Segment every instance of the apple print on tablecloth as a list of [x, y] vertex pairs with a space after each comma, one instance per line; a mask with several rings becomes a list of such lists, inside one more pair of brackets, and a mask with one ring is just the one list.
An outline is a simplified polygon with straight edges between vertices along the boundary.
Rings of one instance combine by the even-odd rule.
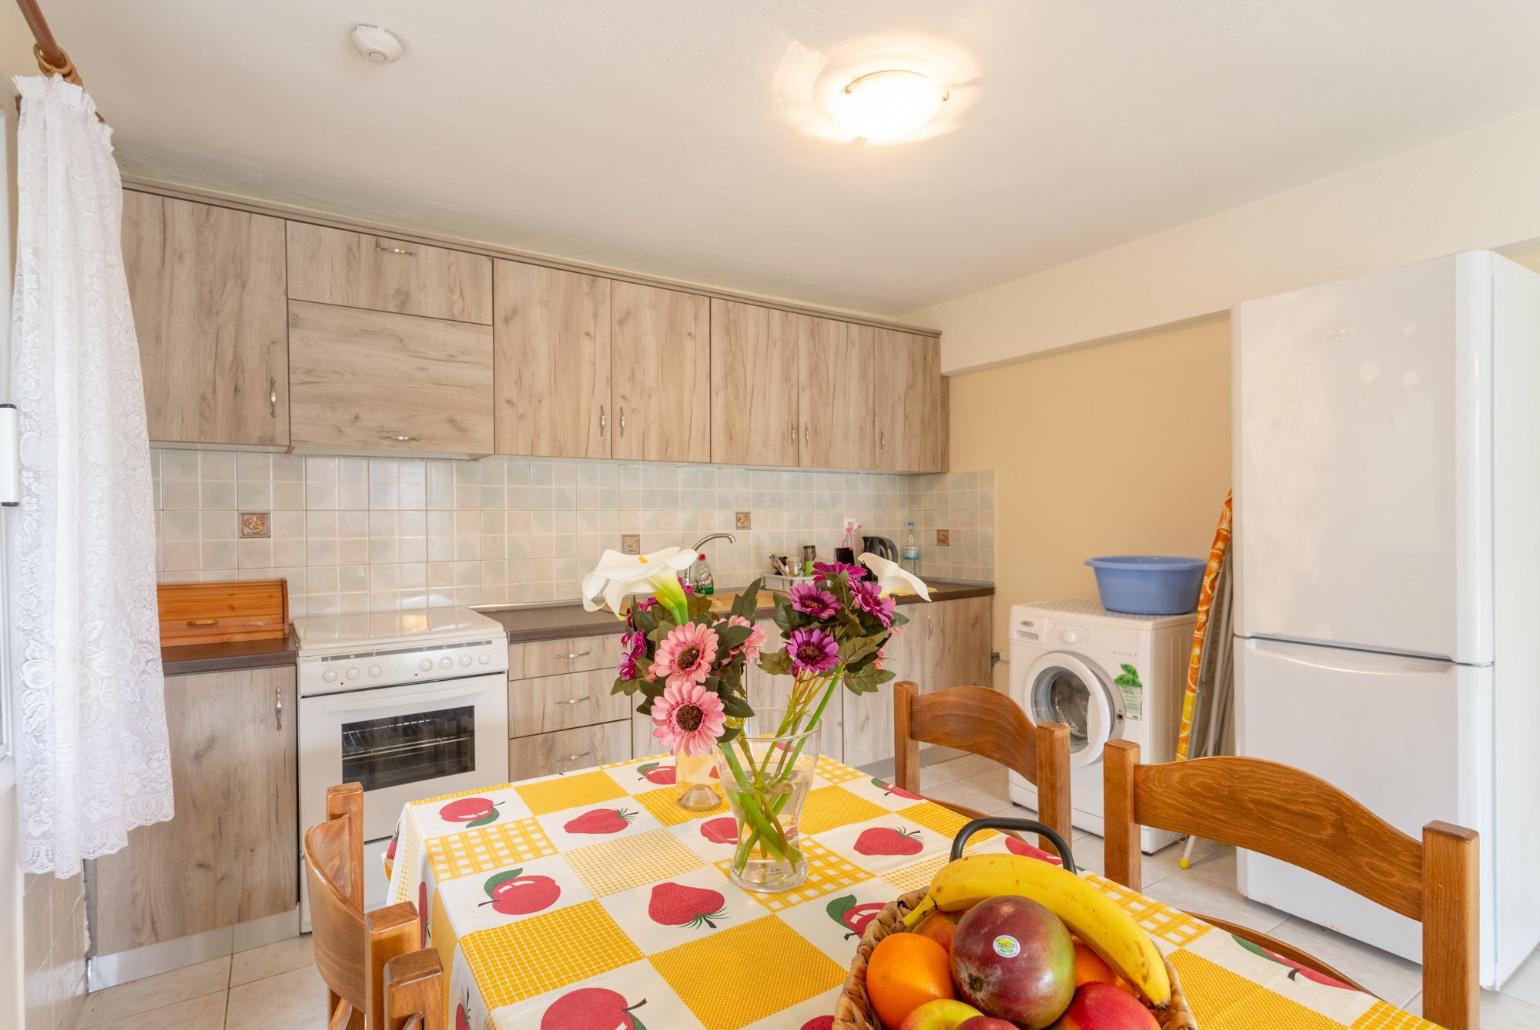
[[649, 762], [637, 767], [639, 777], [657, 785], [673, 785], [676, 781], [676, 770], [674, 765], [657, 762]]
[[704, 821], [699, 824], [699, 832], [702, 837], [715, 844], [736, 844], [738, 837], [738, 826], [735, 816], [723, 816]]
[[587, 811], [565, 823], [562, 828], [569, 833], [582, 834], [605, 835], [621, 832], [627, 828], [638, 813], [624, 809], [601, 808]]
[[483, 827], [494, 822], [499, 818], [498, 806], [502, 804], [483, 797], [467, 797], [453, 800], [440, 808], [438, 817], [447, 822], [464, 824], [469, 828]]
[[556, 902], [562, 893], [559, 886], [550, 876], [536, 875], [525, 875], [522, 867], [495, 873], [485, 881], [483, 887], [489, 898], [482, 906], [491, 905], [495, 912], [505, 915], [526, 915], [544, 910]]
[[845, 938], [860, 938], [869, 924], [884, 907], [886, 903], [877, 901], [860, 904], [852, 893], [830, 900], [824, 908], [831, 919], [846, 928]]
[[862, 832], [855, 842], [854, 849], [859, 854], [869, 856], [907, 856], [919, 854], [924, 850], [924, 844], [918, 831], [879, 826], [868, 828]]
[[1035, 858], [1056, 865], [1062, 865], [1061, 859], [1051, 853], [1030, 844], [1015, 837], [1005, 835], [1004, 842], [1005, 849], [1012, 854]]
[[472, 1030], [470, 1015], [470, 993], [468, 988], [462, 988], [461, 996], [457, 1001], [454, 1016], [455, 1030]]
[[579, 988], [560, 997], [547, 1009], [541, 1019], [540, 1030], [647, 1030], [636, 1014], [636, 1010], [646, 1005], [646, 998], [631, 1003], [620, 993], [604, 988]]
[[896, 797], [916, 802], [924, 800], [920, 795], [886, 782], [879, 778], [875, 777], [870, 780], [872, 786], [882, 791], [884, 797]]
[[832, 1030], [834, 1019], [833, 1015], [824, 1015], [815, 1017], [802, 1025], [801, 1030]]
[[689, 886], [671, 882], [653, 885], [648, 907], [648, 916], [660, 925], [716, 928], [716, 921], [725, 918], [726, 900], [722, 893], [711, 889]]
[[1301, 977], [1321, 985], [1344, 990], [1355, 990], [1351, 986], [1327, 974], [1316, 971], [1267, 948], [1232, 934], [1233, 939], [1240, 947], [1253, 954], [1289, 968], [1288, 979], [1292, 982]]

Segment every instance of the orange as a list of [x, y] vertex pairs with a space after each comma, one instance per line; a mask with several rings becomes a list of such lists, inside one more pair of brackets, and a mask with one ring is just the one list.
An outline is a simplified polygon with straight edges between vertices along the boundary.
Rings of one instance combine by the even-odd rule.
[[1107, 963], [1083, 942], [1077, 939], [1073, 941], [1074, 955], [1074, 980], [1076, 988], [1088, 982], [1103, 982], [1116, 985], [1132, 993], [1131, 987], [1115, 973]]
[[954, 998], [954, 992], [947, 951], [933, 939], [908, 932], [898, 932], [885, 937], [872, 952], [866, 971], [866, 986], [874, 1009], [884, 1025], [890, 1028], [899, 1027], [912, 1010], [931, 1000]]

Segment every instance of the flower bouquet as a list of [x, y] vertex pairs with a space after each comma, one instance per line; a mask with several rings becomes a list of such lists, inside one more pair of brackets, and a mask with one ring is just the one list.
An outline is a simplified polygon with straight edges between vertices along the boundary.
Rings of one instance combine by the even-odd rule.
[[[914, 592], [929, 601], [927, 585], [892, 562], [866, 552], [857, 563], [816, 564], [814, 580], [776, 597], [774, 620], [786, 643], [783, 652], [763, 653], [764, 637], [753, 621], [758, 606], [759, 580], [736, 598], [730, 613], [713, 612], [710, 599], [690, 596], [677, 579], [695, 555], [672, 547], [646, 556], [628, 556], [609, 551], [583, 584], [586, 608], [607, 607], [628, 622], [615, 691], [642, 697], [636, 711], [652, 716], [655, 738], [686, 760], [714, 754], [717, 775], [740, 827], [730, 872], [737, 883], [754, 890], [779, 891], [797, 885], [808, 872], [798, 844], [797, 826], [817, 757], [816, 737], [824, 711], [841, 686], [855, 694], [872, 693], [896, 674], [883, 668], [883, 648], [893, 631], [908, 621], [896, 608], [894, 593]], [[748, 661], [755, 661], [769, 675], [790, 675], [793, 681], [785, 708], [756, 712], [748, 701], [743, 677]], [[647, 594], [626, 609], [626, 596]]]

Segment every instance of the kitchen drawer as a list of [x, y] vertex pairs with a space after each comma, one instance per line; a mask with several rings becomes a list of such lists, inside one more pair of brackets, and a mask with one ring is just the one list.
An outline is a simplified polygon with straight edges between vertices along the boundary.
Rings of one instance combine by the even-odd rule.
[[602, 669], [610, 673], [612, 682], [615, 668], [619, 660], [618, 632], [621, 627], [617, 624], [616, 632], [587, 636], [525, 642], [510, 645], [509, 669], [511, 678], [531, 678]]
[[509, 681], [509, 725], [511, 738], [597, 724], [626, 718], [629, 709], [627, 696], [610, 693], [615, 677], [609, 669], [514, 680]]
[[512, 782], [606, 763], [629, 760], [632, 753], [629, 723], [623, 720], [586, 727], [546, 733], [512, 739], [509, 744], [509, 777]]
[[382, 237], [289, 221], [287, 227], [288, 297], [292, 299], [491, 325], [492, 321], [492, 262], [488, 257]]

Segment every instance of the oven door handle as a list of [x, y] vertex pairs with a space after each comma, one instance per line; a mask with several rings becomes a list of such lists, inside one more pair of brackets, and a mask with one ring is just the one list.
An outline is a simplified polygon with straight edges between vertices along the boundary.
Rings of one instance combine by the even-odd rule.
[[362, 696], [350, 701], [328, 700], [322, 707], [325, 712], [347, 712], [393, 708], [422, 701], [447, 702], [465, 699], [485, 698], [489, 695], [486, 688], [449, 692], [438, 692], [426, 691], [380, 698], [376, 697], [371, 699], [369, 695], [378, 695], [381, 691], [375, 690], [361, 692]]

